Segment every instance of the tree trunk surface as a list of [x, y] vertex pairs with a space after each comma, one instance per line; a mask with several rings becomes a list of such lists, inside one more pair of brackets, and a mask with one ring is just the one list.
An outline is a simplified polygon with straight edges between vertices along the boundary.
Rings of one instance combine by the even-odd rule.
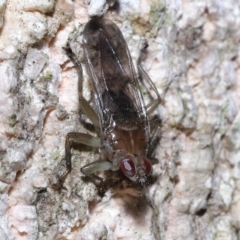
[[[240, 219], [240, 116], [238, 111], [240, 103], [240, 2], [235, 0], [220, 1], [208, 0], [191, 1], [131, 0], [93, 1], [42, 0], [36, 1], [0, 0], [0, 182], [0, 239], [32, 240], [73, 239], [95, 240], [100, 239], [115, 240], [119, 239], [168, 240], [214, 240], [239, 239]], [[66, 178], [61, 190], [55, 190], [54, 185], [65, 170], [65, 140], [68, 132], [79, 132], [90, 133], [79, 120], [78, 92], [77, 87], [78, 78], [77, 69], [64, 51], [69, 37], [88, 22], [89, 18], [96, 15], [108, 18], [119, 26], [128, 45], [134, 64], [136, 64], [144, 38], [149, 44], [143, 65], [161, 95], [162, 101], [155, 114], [161, 119], [161, 139], [155, 150], [155, 156], [159, 162], [153, 166], [153, 175], [156, 180], [140, 192], [136, 189], [122, 185], [117, 189], [112, 188], [107, 190], [104, 196], [99, 196], [97, 187], [91, 182], [84, 181], [80, 168], [88, 163], [98, 159], [99, 153], [83, 147], [72, 151], [73, 170]], [[87, 72], [84, 68], [84, 94], [87, 99], [91, 98]], [[111, 173], [106, 173], [107, 179]]]

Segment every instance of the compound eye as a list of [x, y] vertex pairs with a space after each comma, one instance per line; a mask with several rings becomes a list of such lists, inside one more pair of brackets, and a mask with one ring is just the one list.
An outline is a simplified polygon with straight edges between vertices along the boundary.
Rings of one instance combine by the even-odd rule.
[[144, 168], [145, 166], [145, 172], [147, 176], [151, 174], [152, 170], [152, 165], [149, 159], [145, 158], [143, 158]]
[[126, 176], [130, 178], [134, 176], [136, 174], [135, 165], [133, 161], [130, 157], [126, 157], [122, 159], [120, 165], [120, 167], [122, 171]]

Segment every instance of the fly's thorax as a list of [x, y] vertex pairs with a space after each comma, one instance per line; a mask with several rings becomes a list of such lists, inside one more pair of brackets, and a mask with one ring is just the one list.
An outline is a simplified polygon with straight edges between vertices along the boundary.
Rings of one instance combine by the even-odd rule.
[[147, 146], [147, 141], [146, 137], [145, 130], [139, 123], [129, 122], [126, 124], [116, 124], [111, 130], [106, 137], [107, 143], [107, 145], [111, 146], [112, 151], [114, 152], [118, 151], [122, 151], [132, 155], [141, 155], [145, 154]]

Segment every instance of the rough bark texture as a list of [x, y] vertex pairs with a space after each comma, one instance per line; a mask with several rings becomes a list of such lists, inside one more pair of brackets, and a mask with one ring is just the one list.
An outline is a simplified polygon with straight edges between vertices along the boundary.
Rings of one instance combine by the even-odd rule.
[[[87, 239], [158, 239], [166, 240], [215, 239], [239, 239], [240, 217], [240, 192], [239, 188], [240, 170], [240, 117], [239, 113], [240, 77], [239, 43], [240, 39], [240, 9], [239, 2], [234, 0], [222, 1], [209, 0], [201, 1], [129, 1], [119, 0], [110, 10], [108, 5], [113, 5], [114, 1], [93, 1], [88, 5], [88, 1], [43, 0], [39, 1], [0, 0], [0, 77], [0, 199], [0, 239]], [[162, 139], [155, 153], [160, 162], [154, 166], [154, 175], [158, 176], [157, 181], [147, 188], [141, 197], [128, 188], [118, 192], [109, 190], [103, 198], [98, 196], [96, 187], [91, 183], [84, 183], [81, 178], [80, 167], [98, 157], [95, 153], [87, 151], [73, 151], [73, 171], [67, 178], [61, 192], [55, 191], [52, 186], [60, 171], [64, 171], [64, 145], [66, 133], [73, 131], [86, 131], [79, 122], [78, 113], [77, 80], [77, 72], [63, 50], [68, 38], [69, 33], [88, 21], [90, 15], [104, 15], [119, 25], [128, 44], [134, 61], [136, 61], [141, 44], [141, 39], [147, 39], [149, 44], [148, 54], [144, 63], [147, 71], [159, 90], [164, 101], [157, 111], [162, 120]], [[86, 83], [86, 95], [90, 94]]]

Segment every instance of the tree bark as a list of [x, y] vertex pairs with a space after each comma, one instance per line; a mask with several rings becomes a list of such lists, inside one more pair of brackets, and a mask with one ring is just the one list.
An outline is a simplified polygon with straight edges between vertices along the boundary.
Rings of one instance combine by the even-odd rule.
[[[181, 240], [200, 239], [239, 239], [240, 217], [240, 193], [239, 189], [240, 171], [240, 117], [238, 113], [240, 98], [239, 70], [240, 10], [238, 1], [182, 1], [123, 1], [78, 1], [72, 2], [63, 0], [51, 1], [33, 1], [1, 0], [0, 5], [0, 77], [0, 186], [1, 191], [0, 212], [0, 239], [7, 239], [142, 239]], [[77, 82], [77, 70], [64, 51], [69, 34], [84, 25], [90, 17], [103, 15], [116, 23], [121, 30], [127, 42], [134, 62], [136, 63], [143, 39], [147, 39], [149, 45], [144, 66], [163, 99], [156, 113], [161, 119], [161, 139], [156, 150], [156, 158], [160, 161], [152, 167], [156, 181], [140, 193], [132, 188], [109, 189], [104, 197], [100, 197], [94, 184], [82, 181], [81, 166], [98, 159], [98, 154], [84, 148], [73, 152], [73, 170], [67, 177], [61, 190], [57, 192], [53, 185], [64, 170], [65, 138], [67, 133], [73, 131], [88, 132], [79, 121]], [[90, 99], [88, 77], [84, 69], [84, 95]]]

